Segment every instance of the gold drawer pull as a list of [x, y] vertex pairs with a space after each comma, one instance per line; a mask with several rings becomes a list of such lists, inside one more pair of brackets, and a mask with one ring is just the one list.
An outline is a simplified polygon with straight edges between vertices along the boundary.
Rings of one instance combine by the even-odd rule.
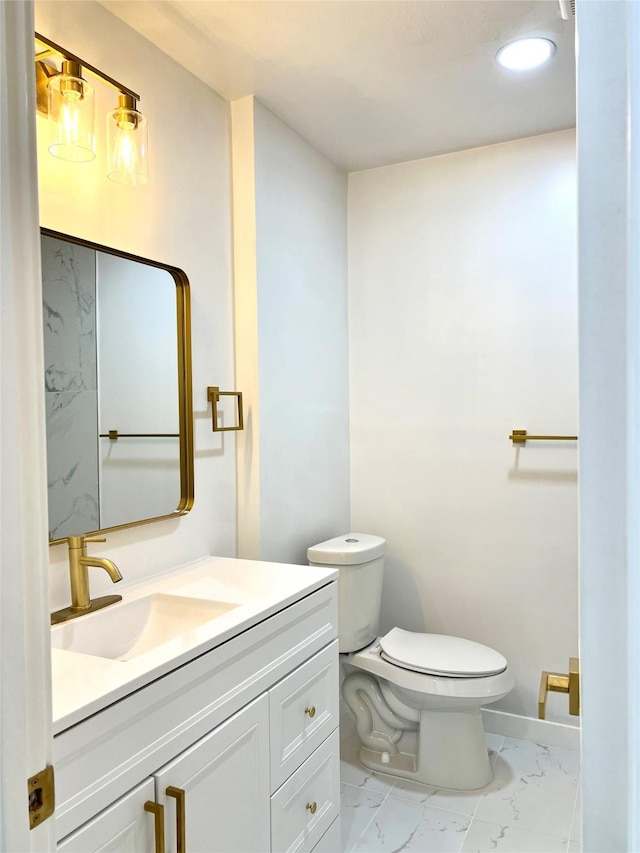
[[186, 853], [186, 823], [185, 790], [171, 786], [166, 789], [167, 796], [172, 797], [176, 799], [176, 853]]
[[164, 808], [162, 805], [152, 801], [146, 801], [144, 805], [144, 810], [153, 814], [154, 816], [155, 844], [155, 853], [165, 853], [164, 824]]
[[315, 706], [305, 707], [305, 714], [308, 714], [311, 719], [315, 716], [316, 710]]
[[316, 812], [317, 808], [317, 804], [314, 800], [314, 802], [306, 804], [306, 809], [309, 810], [313, 816]]

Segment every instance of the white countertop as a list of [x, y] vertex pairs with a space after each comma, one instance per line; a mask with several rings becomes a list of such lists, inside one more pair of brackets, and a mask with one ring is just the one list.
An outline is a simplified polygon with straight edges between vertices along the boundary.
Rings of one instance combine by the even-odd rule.
[[[179, 636], [129, 660], [111, 659], [52, 647], [53, 730], [57, 734], [156, 679], [237, 635], [337, 578], [339, 573], [334, 569], [215, 557], [208, 557], [122, 591], [123, 602], [52, 628], [53, 632], [73, 632], [75, 625], [109, 611], [113, 619], [122, 605], [153, 594], [182, 596], [203, 601], [231, 602], [239, 606]], [[110, 624], [117, 626], [117, 619]]]

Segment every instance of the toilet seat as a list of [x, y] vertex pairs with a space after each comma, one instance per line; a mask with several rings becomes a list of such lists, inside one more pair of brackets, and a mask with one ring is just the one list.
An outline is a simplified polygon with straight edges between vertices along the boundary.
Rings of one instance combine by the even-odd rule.
[[418, 673], [453, 678], [480, 678], [503, 673], [507, 667], [507, 661], [500, 653], [486, 646], [466, 639], [444, 635], [411, 632], [398, 628], [394, 628], [379, 640], [381, 657], [393, 665]]
[[362, 650], [345, 655], [345, 663], [398, 686], [430, 696], [433, 703], [445, 708], [451, 706], [451, 699], [456, 706], [461, 703], [483, 705], [497, 700], [513, 689], [514, 683], [508, 667], [498, 674], [472, 677], [451, 677], [412, 670], [385, 660], [382, 656], [379, 638]]

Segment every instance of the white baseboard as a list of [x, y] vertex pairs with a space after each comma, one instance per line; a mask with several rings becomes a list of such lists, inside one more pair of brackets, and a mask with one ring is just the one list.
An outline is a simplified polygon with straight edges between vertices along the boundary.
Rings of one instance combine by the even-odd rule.
[[549, 746], [557, 746], [575, 750], [580, 750], [580, 726], [574, 726], [522, 716], [496, 710], [483, 708], [482, 713], [485, 731], [491, 733], [519, 739], [534, 741]]

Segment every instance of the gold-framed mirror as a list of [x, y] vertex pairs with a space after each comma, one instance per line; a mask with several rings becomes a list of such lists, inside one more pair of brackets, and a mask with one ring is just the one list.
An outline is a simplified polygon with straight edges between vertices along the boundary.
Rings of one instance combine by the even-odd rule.
[[64, 542], [71, 535], [93, 534], [183, 515], [192, 508], [194, 495], [193, 426], [191, 378], [190, 283], [182, 270], [51, 230], [41, 228], [49, 519], [49, 544]]

